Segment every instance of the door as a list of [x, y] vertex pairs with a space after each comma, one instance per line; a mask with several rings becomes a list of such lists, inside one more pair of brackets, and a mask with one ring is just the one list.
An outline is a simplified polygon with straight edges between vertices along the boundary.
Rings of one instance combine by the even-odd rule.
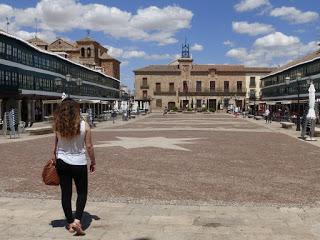
[[168, 108], [169, 110], [173, 110], [176, 106], [175, 107], [175, 102], [168, 102]]
[[209, 109], [213, 109], [211, 110], [216, 111], [216, 99], [209, 99]]

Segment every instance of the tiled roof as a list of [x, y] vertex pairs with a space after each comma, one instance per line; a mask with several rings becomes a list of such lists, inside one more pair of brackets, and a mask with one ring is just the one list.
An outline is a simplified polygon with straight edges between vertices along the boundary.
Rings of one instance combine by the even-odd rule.
[[37, 45], [48, 45], [48, 43], [41, 39], [37, 37], [35, 37], [26, 41], [30, 42], [29, 43]]
[[[268, 75], [268, 76], [276, 74], [284, 71], [296, 66], [303, 64], [307, 62], [310, 62], [316, 59], [320, 58], [320, 51], [318, 50], [316, 51], [315, 51], [302, 57], [290, 62], [285, 65], [281, 66], [281, 67], [276, 69]], [[267, 77], [266, 75], [265, 77]]]
[[[274, 68], [256, 67], [246, 67], [242, 65], [224, 65], [212, 64], [202, 65], [194, 64], [191, 71], [198, 72], [207, 72], [212, 69], [213, 70], [215, 69], [216, 71], [221, 72], [258, 72], [269, 73], [274, 70]], [[135, 72], [159, 72], [163, 71], [168, 72], [173, 71], [171, 72], [180, 71], [180, 70], [177, 65], [149, 65], [149, 66], [135, 70]]]
[[105, 59], [106, 60], [115, 60], [119, 62], [120, 62], [120, 61], [114, 58], [105, 52], [99, 57], [99, 58], [103, 60]]

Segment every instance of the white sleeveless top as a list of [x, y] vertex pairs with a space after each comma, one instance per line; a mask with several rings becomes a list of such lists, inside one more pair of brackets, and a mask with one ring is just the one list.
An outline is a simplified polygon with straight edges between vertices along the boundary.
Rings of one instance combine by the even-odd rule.
[[58, 139], [57, 150], [56, 154], [57, 158], [62, 160], [68, 164], [73, 165], [87, 165], [86, 153], [84, 141], [85, 141], [85, 121], [81, 121], [80, 124], [80, 135], [77, 136], [70, 140], [68, 140], [64, 138], [61, 138], [58, 134]]

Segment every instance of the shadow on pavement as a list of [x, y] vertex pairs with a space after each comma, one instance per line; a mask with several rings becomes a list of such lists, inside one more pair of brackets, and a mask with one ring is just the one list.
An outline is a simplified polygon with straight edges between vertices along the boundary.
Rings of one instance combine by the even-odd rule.
[[[89, 214], [91, 213], [85, 212], [84, 211], [81, 223], [83, 230], [86, 230], [91, 224], [93, 219], [94, 220], [100, 220], [100, 217], [93, 215]], [[65, 219], [57, 219], [59, 220], [54, 220], [48, 225], [50, 225], [54, 228], [61, 227], [66, 227], [67, 223]], [[137, 240], [145, 240], [143, 239], [134, 239]]]

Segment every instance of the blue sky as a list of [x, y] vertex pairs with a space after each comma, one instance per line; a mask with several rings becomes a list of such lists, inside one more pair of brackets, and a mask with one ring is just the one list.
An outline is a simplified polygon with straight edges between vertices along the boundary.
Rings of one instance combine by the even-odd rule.
[[39, 29], [38, 36], [50, 42], [59, 36], [74, 41], [86, 36], [86, 29], [91, 29], [91, 36], [109, 49], [109, 54], [122, 61], [121, 70], [121, 81], [132, 89], [134, 78], [132, 70], [152, 64], [167, 64], [177, 57], [181, 50], [181, 45], [186, 37], [192, 48], [191, 53], [195, 63], [202, 64], [214, 63], [219, 64], [244, 64], [250, 66], [278, 66], [307, 53], [317, 49], [317, 42], [320, 38], [319, 15], [320, 9], [319, 0], [226, 0], [222, 1], [204, 0], [111, 0], [107, 1], [97, 0], [38, 0], [0, 0], [0, 28], [6, 29], [6, 17], [10, 18], [9, 32], [26, 39], [33, 37], [35, 30], [35, 18], [37, 18]]

